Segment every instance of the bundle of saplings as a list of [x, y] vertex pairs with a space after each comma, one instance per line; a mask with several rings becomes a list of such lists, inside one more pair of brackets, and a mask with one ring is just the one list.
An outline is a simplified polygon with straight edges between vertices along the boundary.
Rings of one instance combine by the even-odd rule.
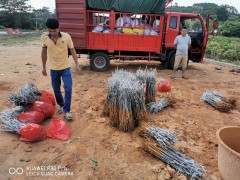
[[106, 103], [104, 113], [110, 117], [112, 126], [117, 127], [124, 131], [130, 131], [137, 127], [141, 120], [145, 119], [146, 115], [146, 108], [144, 100], [144, 86], [133, 73], [127, 71], [121, 70], [116, 70], [112, 75], [108, 82], [108, 91]]

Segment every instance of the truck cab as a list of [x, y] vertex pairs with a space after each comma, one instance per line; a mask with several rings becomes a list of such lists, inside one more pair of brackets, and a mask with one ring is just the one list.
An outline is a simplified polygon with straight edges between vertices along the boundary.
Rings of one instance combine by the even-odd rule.
[[192, 41], [191, 46], [189, 49], [189, 60], [193, 61], [194, 62], [203, 62], [203, 57], [205, 50], [208, 38], [208, 22], [205, 26], [203, 18], [200, 15], [188, 13], [181, 13], [167, 12], [166, 15], [166, 19], [165, 35], [163, 45], [163, 47], [166, 52], [166, 58], [162, 58], [161, 62], [165, 63], [165, 66], [168, 67], [173, 68], [174, 64], [175, 56], [176, 49], [175, 51], [174, 42], [175, 38], [181, 33], [182, 27], [186, 27], [188, 31], [188, 35], [190, 36]]

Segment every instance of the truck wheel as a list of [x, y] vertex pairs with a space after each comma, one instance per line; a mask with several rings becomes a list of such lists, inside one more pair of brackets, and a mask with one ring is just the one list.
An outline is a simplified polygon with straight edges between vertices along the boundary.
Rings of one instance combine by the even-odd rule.
[[110, 66], [110, 62], [109, 58], [106, 53], [102, 52], [98, 52], [94, 53], [92, 56], [91, 54], [90, 61], [90, 65], [92, 70], [100, 72], [104, 72], [104, 71], [108, 70], [109, 66]]
[[170, 69], [174, 69], [175, 59], [175, 57], [176, 53], [173, 53], [170, 58], [169, 61], [169, 67]]
[[[170, 58], [169, 68], [173, 70], [174, 69], [175, 59], [176, 53], [173, 53]], [[181, 70], [182, 68], [182, 66], [180, 62], [178, 69]], [[188, 60], [187, 64], [187, 68], [188, 68], [189, 60]]]

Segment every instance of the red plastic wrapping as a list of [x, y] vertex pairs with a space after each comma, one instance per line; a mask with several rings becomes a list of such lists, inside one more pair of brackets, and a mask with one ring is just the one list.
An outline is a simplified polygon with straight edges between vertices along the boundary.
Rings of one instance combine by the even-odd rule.
[[21, 135], [21, 139], [19, 140], [23, 141], [28, 142], [33, 142], [42, 141], [47, 138], [47, 134], [45, 128], [37, 124], [31, 123], [23, 127], [19, 130], [19, 134]]
[[44, 97], [48, 97], [54, 106], [55, 104], [56, 106], [56, 100], [54, 94], [50, 92], [43, 90], [42, 91], [42, 96]]
[[47, 131], [47, 136], [53, 138], [63, 140], [67, 140], [69, 138], [70, 134], [70, 130], [66, 123], [63, 120], [59, 119], [53, 119], [51, 122]]
[[158, 84], [158, 91], [161, 92], [170, 92], [171, 90], [171, 86], [170, 81], [166, 80], [163, 81]]
[[42, 94], [40, 97], [40, 101], [43, 102], [50, 103], [48, 104], [55, 105], [51, 102], [53, 101], [45, 94]]
[[19, 114], [18, 119], [21, 122], [27, 123], [31, 123], [40, 124], [44, 119], [44, 114], [42, 112], [36, 111], [32, 111], [28, 112], [23, 112]]
[[41, 112], [43, 113], [45, 118], [49, 118], [53, 116], [54, 114], [54, 107], [53, 105], [46, 102], [42, 102], [36, 101], [34, 103], [28, 106], [28, 110], [31, 111], [36, 111]]

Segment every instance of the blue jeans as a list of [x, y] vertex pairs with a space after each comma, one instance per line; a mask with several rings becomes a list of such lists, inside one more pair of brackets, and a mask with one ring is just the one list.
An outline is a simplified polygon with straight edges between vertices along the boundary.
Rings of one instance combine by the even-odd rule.
[[[71, 103], [72, 91], [72, 80], [70, 68], [66, 68], [68, 69], [58, 70], [50, 70], [51, 79], [52, 83], [52, 85], [56, 99], [58, 105], [63, 108], [64, 113], [70, 112]], [[65, 94], [65, 98], [63, 100], [63, 97], [61, 93], [61, 78], [62, 78], [64, 85]]]

